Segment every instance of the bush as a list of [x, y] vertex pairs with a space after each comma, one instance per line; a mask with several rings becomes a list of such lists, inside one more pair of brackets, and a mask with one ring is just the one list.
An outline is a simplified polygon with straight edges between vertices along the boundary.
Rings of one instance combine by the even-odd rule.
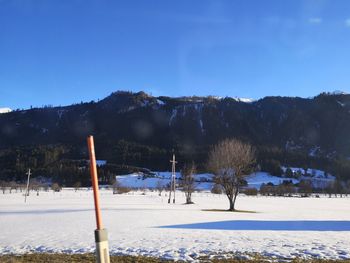
[[73, 185], [76, 192], [77, 191], [81, 188], [81, 182], [79, 181], [77, 182]]
[[273, 195], [274, 193], [274, 187], [272, 183], [271, 184], [269, 183], [267, 184], [263, 183], [260, 188], [260, 194], [266, 196]]
[[211, 190], [211, 193], [216, 194], [221, 194], [223, 193], [222, 188], [222, 186], [218, 184], [214, 184], [214, 185]]
[[298, 191], [301, 195], [301, 197], [308, 197], [312, 192], [312, 185], [310, 181], [303, 180], [299, 183], [299, 187]]
[[61, 187], [58, 183], [53, 183], [51, 187], [51, 189], [55, 192], [60, 192], [62, 188]]
[[242, 191], [245, 195], [250, 196], [257, 196], [258, 192], [259, 191], [255, 188], [247, 188]]
[[127, 193], [131, 191], [131, 188], [125, 187], [119, 187], [117, 188], [115, 193], [118, 194], [123, 194]]

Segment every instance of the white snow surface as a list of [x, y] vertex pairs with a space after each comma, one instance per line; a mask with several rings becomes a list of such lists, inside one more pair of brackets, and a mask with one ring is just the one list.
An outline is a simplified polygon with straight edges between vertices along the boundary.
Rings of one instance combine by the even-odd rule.
[[294, 184], [299, 182], [300, 181], [294, 178], [280, 177], [279, 177], [268, 174], [270, 173], [262, 172], [258, 172], [252, 174], [246, 178], [249, 187], [253, 187], [257, 189], [260, 189], [261, 185], [264, 183], [266, 184], [270, 182], [276, 185], [282, 184], [284, 180], [290, 181]]
[[[252, 174], [245, 178], [248, 184], [248, 187], [259, 189], [262, 184], [272, 183], [276, 185], [282, 184], [284, 180], [290, 181], [294, 184], [298, 183], [302, 180], [310, 180], [312, 184], [316, 187], [324, 188], [334, 181], [335, 177], [331, 175], [324, 176], [324, 172], [319, 170], [312, 169], [308, 169], [308, 173], [313, 176], [307, 176], [309, 177], [302, 176], [298, 179], [286, 177], [282, 177], [274, 176], [268, 173], [264, 172], [257, 172]], [[134, 173], [125, 175], [117, 176], [116, 178], [121, 185], [126, 187], [133, 188], [156, 188], [160, 185], [165, 186], [170, 183], [171, 172], [154, 172], [155, 175], [150, 177], [146, 176], [144, 177], [142, 173]], [[205, 173], [203, 174], [195, 174], [195, 185], [197, 190], [206, 190], [210, 191], [213, 186], [213, 175], [209, 173]], [[290, 168], [295, 174], [299, 169], [304, 175], [304, 170], [301, 168]], [[178, 171], [176, 174], [176, 178], [178, 181], [181, 177], [181, 175]], [[286, 168], [281, 167], [285, 172]]]
[[[156, 188], [160, 185], [165, 187], [166, 185], [170, 183], [171, 176], [171, 172], [155, 172], [154, 177], [144, 177], [143, 174], [137, 173], [128, 174], [126, 175], [116, 176], [116, 178], [121, 185], [125, 187], [134, 188]], [[194, 175], [195, 179], [195, 185], [197, 190], [211, 190], [213, 185], [212, 180], [213, 175], [206, 173], [204, 174], [198, 174]], [[175, 175], [177, 180], [181, 179], [181, 174], [177, 171]], [[179, 183], [179, 181], [176, 182]]]
[[[110, 254], [144, 255], [179, 260], [196, 260], [199, 256], [219, 254], [228, 255], [235, 253], [260, 253], [266, 256], [281, 258], [288, 258], [300, 257], [305, 258], [350, 259], [350, 224], [350, 198], [295, 198], [238, 196], [236, 209], [255, 211], [258, 213], [237, 213], [208, 211], [208, 209], [226, 209], [228, 205], [226, 196], [207, 193], [194, 193], [193, 197], [194, 205], [183, 205], [185, 198], [182, 192], [176, 192], [176, 204], [168, 204], [166, 195], [158, 196], [158, 192], [148, 192], [144, 195], [139, 192], [132, 192], [122, 195], [113, 195], [111, 190], [100, 190], [103, 222], [109, 233]], [[19, 193], [0, 195], [0, 254], [38, 252], [77, 253], [94, 252], [94, 240], [95, 218], [93, 207], [93, 195], [91, 190], [80, 190], [64, 189], [61, 193], [46, 192], [39, 195], [31, 194], [25, 204], [23, 195]], [[297, 231], [291, 231], [287, 224], [283, 230], [268, 230], [280, 222], [292, 222], [289, 226], [301, 220], [311, 221], [315, 225], [322, 225], [324, 221], [337, 222], [341, 220], [349, 225], [347, 231], [309, 231], [306, 223]], [[264, 231], [250, 229], [251, 222], [262, 222]], [[245, 230], [232, 230], [229, 223], [236, 222], [244, 226]], [[209, 228], [213, 224], [219, 225], [221, 229]], [[195, 227], [197, 223], [204, 223], [202, 227]], [[176, 227], [182, 224], [186, 226]]]
[[[309, 180], [315, 188], [316, 187], [321, 188], [325, 188], [330, 185], [335, 181], [336, 177], [330, 174], [326, 174], [324, 171], [316, 169], [308, 168], [306, 172], [307, 172], [308, 176], [305, 176], [305, 170], [301, 168], [295, 167], [291, 167], [292, 172], [295, 174], [298, 172], [303, 175], [300, 178], [300, 180]], [[287, 168], [282, 166], [282, 170], [285, 172]]]
[[[307, 174], [311, 175], [314, 178], [328, 178], [335, 179], [335, 177], [333, 175], [329, 174], [326, 176], [324, 171], [316, 169], [310, 168], [307, 169]], [[290, 167], [293, 173], [297, 173], [299, 171], [303, 176], [305, 172], [306, 171], [302, 168], [294, 167]], [[287, 168], [282, 166], [282, 170], [285, 172]]]

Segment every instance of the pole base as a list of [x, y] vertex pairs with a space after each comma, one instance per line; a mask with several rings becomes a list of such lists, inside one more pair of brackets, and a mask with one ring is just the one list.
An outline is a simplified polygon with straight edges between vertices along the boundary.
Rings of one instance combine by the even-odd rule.
[[106, 229], [100, 229], [95, 230], [95, 235], [96, 249], [97, 263], [110, 263], [109, 249], [108, 242], [108, 234]]

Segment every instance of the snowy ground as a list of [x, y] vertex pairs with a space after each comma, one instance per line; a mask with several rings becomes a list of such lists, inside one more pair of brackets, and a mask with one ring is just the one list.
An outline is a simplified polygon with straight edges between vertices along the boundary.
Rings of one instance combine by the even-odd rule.
[[[144, 196], [140, 191], [122, 195], [114, 195], [108, 190], [101, 190], [104, 225], [108, 228], [111, 254], [145, 255], [175, 259], [192, 260], [204, 255], [258, 252], [267, 256], [288, 258], [299, 257], [313, 257], [337, 259], [350, 258], [350, 198], [316, 198], [238, 197], [237, 209], [254, 211], [258, 213], [232, 213], [217, 211], [203, 211], [209, 209], [226, 209], [228, 204], [225, 196], [206, 193], [195, 193], [193, 199], [195, 205], [183, 205], [184, 199], [183, 193], [177, 193], [177, 204], [168, 204], [166, 196], [159, 197], [156, 192], [148, 192]], [[85, 190], [74, 192], [74, 190], [64, 190], [60, 193], [42, 193], [38, 196], [31, 194], [25, 204], [21, 193], [0, 195], [0, 254], [13, 253], [44, 252], [81, 253], [94, 251], [94, 238], [93, 231], [95, 227], [92, 192]]]

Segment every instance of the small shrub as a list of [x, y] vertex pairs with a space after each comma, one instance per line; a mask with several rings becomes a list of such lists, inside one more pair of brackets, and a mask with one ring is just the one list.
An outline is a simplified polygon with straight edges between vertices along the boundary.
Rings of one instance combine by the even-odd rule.
[[221, 194], [223, 193], [222, 186], [218, 184], [214, 184], [214, 185], [211, 190], [211, 193], [216, 194]]
[[255, 188], [247, 188], [242, 191], [245, 195], [250, 196], [257, 196], [258, 192], [259, 191]]
[[131, 191], [131, 188], [125, 187], [118, 187], [117, 192], [117, 194], [123, 194], [127, 193]]
[[53, 183], [51, 187], [51, 189], [55, 192], [60, 192], [62, 188], [61, 187], [58, 183]]

